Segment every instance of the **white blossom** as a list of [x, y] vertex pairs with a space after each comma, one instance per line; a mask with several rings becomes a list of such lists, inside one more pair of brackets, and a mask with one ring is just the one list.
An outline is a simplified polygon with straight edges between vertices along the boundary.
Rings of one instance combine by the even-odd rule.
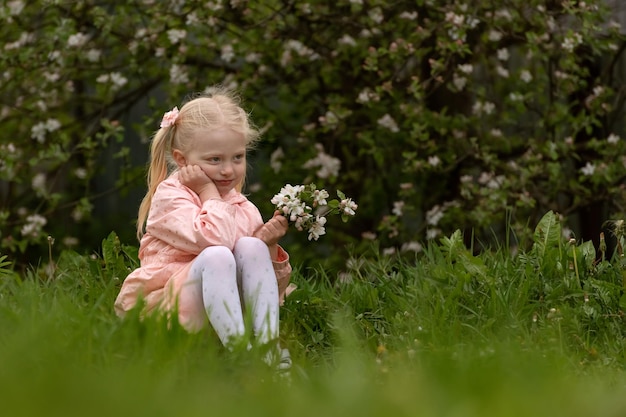
[[508, 78], [509, 76], [509, 71], [505, 68], [499, 65], [496, 68], [496, 73], [497, 71], [498, 75], [504, 78]]
[[506, 9], [501, 9], [496, 11], [495, 16], [498, 18], [500, 18], [507, 21], [511, 21], [513, 17], [512, 16], [510, 12]]
[[188, 26], [192, 26], [199, 23], [199, 20], [195, 12], [191, 12], [193, 13], [189, 13], [186, 18], [186, 25]]
[[441, 230], [437, 228], [428, 228], [426, 232], [426, 237], [429, 241], [430, 240], [434, 239], [441, 234]]
[[39, 143], [43, 143], [45, 140], [47, 132], [52, 132], [57, 130], [61, 127], [61, 123], [56, 119], [51, 118], [44, 122], [40, 122], [31, 127], [31, 138], [36, 139]]
[[405, 11], [406, 12], [402, 12], [399, 16], [401, 19], [412, 20], [416, 20], [418, 17], [418, 12], [416, 11], [411, 12]]
[[462, 72], [469, 75], [470, 74], [473, 72], [473, 65], [468, 63], [469, 64], [462, 64], [458, 65], [458, 69]]
[[490, 102], [486, 102], [478, 101], [473, 105], [472, 110], [474, 114], [479, 115], [485, 114], [490, 115], [495, 109], [495, 104]]
[[402, 252], [407, 252], [411, 251], [417, 253], [421, 252], [423, 249], [422, 244], [416, 241], [411, 241], [402, 244], [401, 249]]
[[403, 209], [405, 205], [405, 202], [403, 201], [397, 201], [393, 203], [393, 206], [392, 213], [397, 216], [400, 217], [403, 215]]
[[309, 169], [314, 168], [319, 168], [315, 174], [320, 178], [326, 178], [338, 176], [341, 165], [341, 161], [339, 159], [326, 154], [321, 144], [316, 144], [316, 147], [319, 153], [314, 158], [310, 159], [303, 164], [303, 168]]
[[96, 80], [99, 83], [109, 83], [109, 81], [115, 90], [116, 90], [124, 86], [128, 81], [123, 75], [118, 72], [113, 72], [109, 74], [103, 74], [97, 77]]
[[74, 170], [74, 174], [77, 178], [81, 179], [85, 179], [87, 176], [87, 171], [85, 168], [79, 167]]
[[338, 40], [338, 44], [343, 45], [352, 46], [356, 46], [357, 44], [354, 38], [351, 36], [347, 34], [345, 34]]
[[444, 215], [444, 210], [441, 206], [437, 205], [436, 205], [426, 212], [426, 222], [427, 224], [432, 226], [436, 226]]
[[187, 72], [185, 68], [180, 65], [175, 64], [170, 67], [170, 79], [172, 83], [177, 84], [183, 84], [189, 82], [189, 77]]
[[383, 22], [384, 18], [383, 14], [380, 8], [376, 7], [368, 11], [368, 16], [377, 24], [379, 24]]
[[46, 188], [46, 175], [43, 173], [38, 173], [32, 178], [31, 185], [32, 187], [38, 195], [42, 195], [45, 194]]
[[171, 29], [166, 32], [168, 33], [167, 34], [168, 38], [172, 44], [176, 44], [178, 43], [185, 38], [187, 34], [186, 30], [182, 29]]
[[100, 50], [92, 48], [86, 52], [86, 57], [88, 61], [93, 62], [98, 62], [102, 54]]
[[509, 52], [507, 48], [502, 48], [497, 51], [497, 56], [498, 60], [505, 61], [507, 61], [509, 58], [510, 57]]
[[441, 164], [441, 162], [440, 158], [436, 155], [432, 156], [429, 156], [428, 159], [428, 164], [432, 166], [432, 167], [436, 167]]
[[227, 44], [222, 47], [220, 55], [221, 59], [225, 61], [230, 63], [234, 59], [235, 55], [234, 49], [232, 45], [228, 44]]
[[43, 227], [47, 224], [47, 220], [42, 216], [38, 214], [29, 215], [26, 219], [27, 224], [24, 224], [21, 230], [21, 234], [24, 236], [31, 237], [35, 238], [39, 236]]
[[619, 136], [613, 133], [611, 133], [607, 138], [607, 142], [611, 144], [615, 144], [619, 142], [620, 138]]
[[[348, 198], [346, 199], [342, 199], [340, 203], [339, 208], [341, 210], [342, 214], [353, 216], [355, 215], [355, 212], [358, 207], [358, 206], [352, 199]], [[328, 195], [325, 196], [328, 197]]]
[[528, 83], [531, 81], [532, 81], [533, 77], [531, 73], [527, 70], [525, 69], [521, 71], [520, 75], [520, 79], [525, 82]]
[[459, 75], [454, 74], [453, 77], [453, 85], [459, 90], [463, 90], [467, 82], [467, 78], [458, 76]]
[[318, 240], [320, 236], [326, 233], [324, 226], [327, 220], [324, 216], [316, 216], [315, 220], [309, 229], [308, 240]]
[[585, 166], [581, 168], [580, 169], [581, 173], [586, 176], [591, 176], [594, 174], [596, 167], [595, 165], [590, 162], [587, 162]]
[[581, 44], [583, 40], [581, 35], [578, 33], [574, 33], [570, 36], [567, 36], [561, 44], [562, 48], [569, 52], [573, 52], [575, 48]]
[[488, 39], [493, 42], [497, 42], [501, 40], [502, 38], [502, 33], [498, 31], [494, 30], [492, 30], [489, 32]]
[[378, 235], [374, 232], [368, 231], [361, 233], [361, 237], [365, 240], [369, 240], [371, 241], [376, 240], [377, 236]]
[[281, 170], [282, 166], [282, 164], [281, 160], [285, 155], [283, 150], [282, 147], [279, 147], [275, 150], [274, 150], [270, 156], [270, 165], [276, 174], [277, 173]]
[[395, 133], [399, 132], [399, 128], [395, 120], [389, 114], [385, 114], [385, 115], [377, 120], [377, 123], [381, 126], [386, 128]]
[[89, 39], [88, 35], [86, 35], [82, 32], [78, 32], [78, 33], [71, 35], [68, 39], [67, 43], [69, 47], [79, 48], [86, 44]]
[[385, 256], [391, 256], [395, 254], [396, 252], [396, 248], [393, 247], [383, 248], [382, 254]]
[[15, 0], [7, 2], [7, 5], [9, 9], [9, 14], [12, 16], [17, 16], [21, 13], [24, 8], [24, 2], [20, 0]]
[[[287, 184], [270, 200], [277, 210], [281, 212], [290, 222], [294, 223], [295, 228], [300, 231], [307, 230], [309, 240], [318, 240], [320, 236], [326, 234], [325, 225], [327, 221], [325, 215], [333, 213], [342, 215], [345, 221], [345, 215], [354, 215], [357, 208], [357, 204], [349, 198], [347, 198], [338, 190], [337, 195], [342, 197], [342, 201], [332, 200], [330, 205], [326, 199], [329, 197], [328, 191], [321, 189], [317, 189], [314, 184], [308, 186]], [[314, 216], [311, 212], [315, 208], [320, 212]]]

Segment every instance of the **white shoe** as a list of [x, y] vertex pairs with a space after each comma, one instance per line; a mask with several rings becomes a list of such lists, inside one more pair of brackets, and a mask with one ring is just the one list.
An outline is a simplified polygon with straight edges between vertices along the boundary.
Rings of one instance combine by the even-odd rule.
[[277, 371], [280, 372], [286, 372], [290, 370], [292, 366], [292, 361], [291, 359], [289, 350], [285, 348], [281, 348], [283, 349], [280, 349], [280, 359], [277, 366]]

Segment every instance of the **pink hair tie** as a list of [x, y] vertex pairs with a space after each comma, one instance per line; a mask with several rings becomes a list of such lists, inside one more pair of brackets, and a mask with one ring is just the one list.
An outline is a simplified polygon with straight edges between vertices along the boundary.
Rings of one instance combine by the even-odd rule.
[[174, 125], [178, 117], [179, 113], [178, 107], [174, 107], [172, 110], [165, 113], [160, 124], [160, 127], [163, 128], [168, 127]]

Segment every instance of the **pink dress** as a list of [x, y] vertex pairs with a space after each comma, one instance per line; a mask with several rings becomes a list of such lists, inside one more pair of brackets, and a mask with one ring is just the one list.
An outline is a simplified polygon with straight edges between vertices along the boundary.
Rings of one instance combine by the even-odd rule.
[[[205, 247], [217, 245], [226, 246], [232, 251], [237, 240], [246, 236], [251, 236], [264, 223], [258, 208], [243, 195], [235, 190], [223, 196], [223, 200], [211, 199], [203, 203], [195, 192], [180, 183], [177, 171], [158, 186], [153, 197], [145, 232], [140, 243], [139, 257], [141, 266], [129, 274], [123, 283], [115, 304], [116, 313], [121, 316], [134, 307], [140, 298], [145, 304], [145, 312], [149, 313], [154, 311], [171, 312], [175, 309], [178, 295], [187, 278], [192, 262]], [[273, 264], [279, 288], [279, 298], [282, 305], [287, 290], [292, 269], [286, 252], [279, 246], [278, 258]], [[194, 323], [205, 320], [206, 314], [202, 305], [179, 307], [178, 312], [181, 324]]]

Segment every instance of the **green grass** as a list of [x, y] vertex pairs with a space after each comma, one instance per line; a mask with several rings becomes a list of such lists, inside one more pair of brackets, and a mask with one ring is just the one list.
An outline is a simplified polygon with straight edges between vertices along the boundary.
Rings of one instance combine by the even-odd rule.
[[[503, 248], [474, 257], [456, 234], [430, 246], [412, 262], [386, 258], [354, 258], [348, 271], [349, 282], [340, 282], [323, 270], [296, 270], [292, 280], [300, 287], [288, 299], [281, 311], [281, 337], [292, 353], [294, 365], [290, 384], [263, 365], [259, 351], [227, 353], [210, 331], [190, 336], [179, 327], [155, 320], [117, 319], [111, 307], [125, 273], [136, 265], [136, 248], [121, 246], [113, 234], [103, 242], [102, 257], [87, 257], [66, 251], [57, 261], [55, 273], [50, 278], [43, 268], [21, 277], [0, 265], [0, 403], [5, 416], [137, 415], [162, 416], [339, 416], [623, 416], [626, 412], [626, 387], [624, 347], [625, 324], [621, 305], [623, 292], [621, 258], [593, 264], [585, 258], [586, 245], [570, 246], [539, 234], [532, 250], [513, 256]], [[579, 251], [576, 269], [571, 263], [575, 251]]]

